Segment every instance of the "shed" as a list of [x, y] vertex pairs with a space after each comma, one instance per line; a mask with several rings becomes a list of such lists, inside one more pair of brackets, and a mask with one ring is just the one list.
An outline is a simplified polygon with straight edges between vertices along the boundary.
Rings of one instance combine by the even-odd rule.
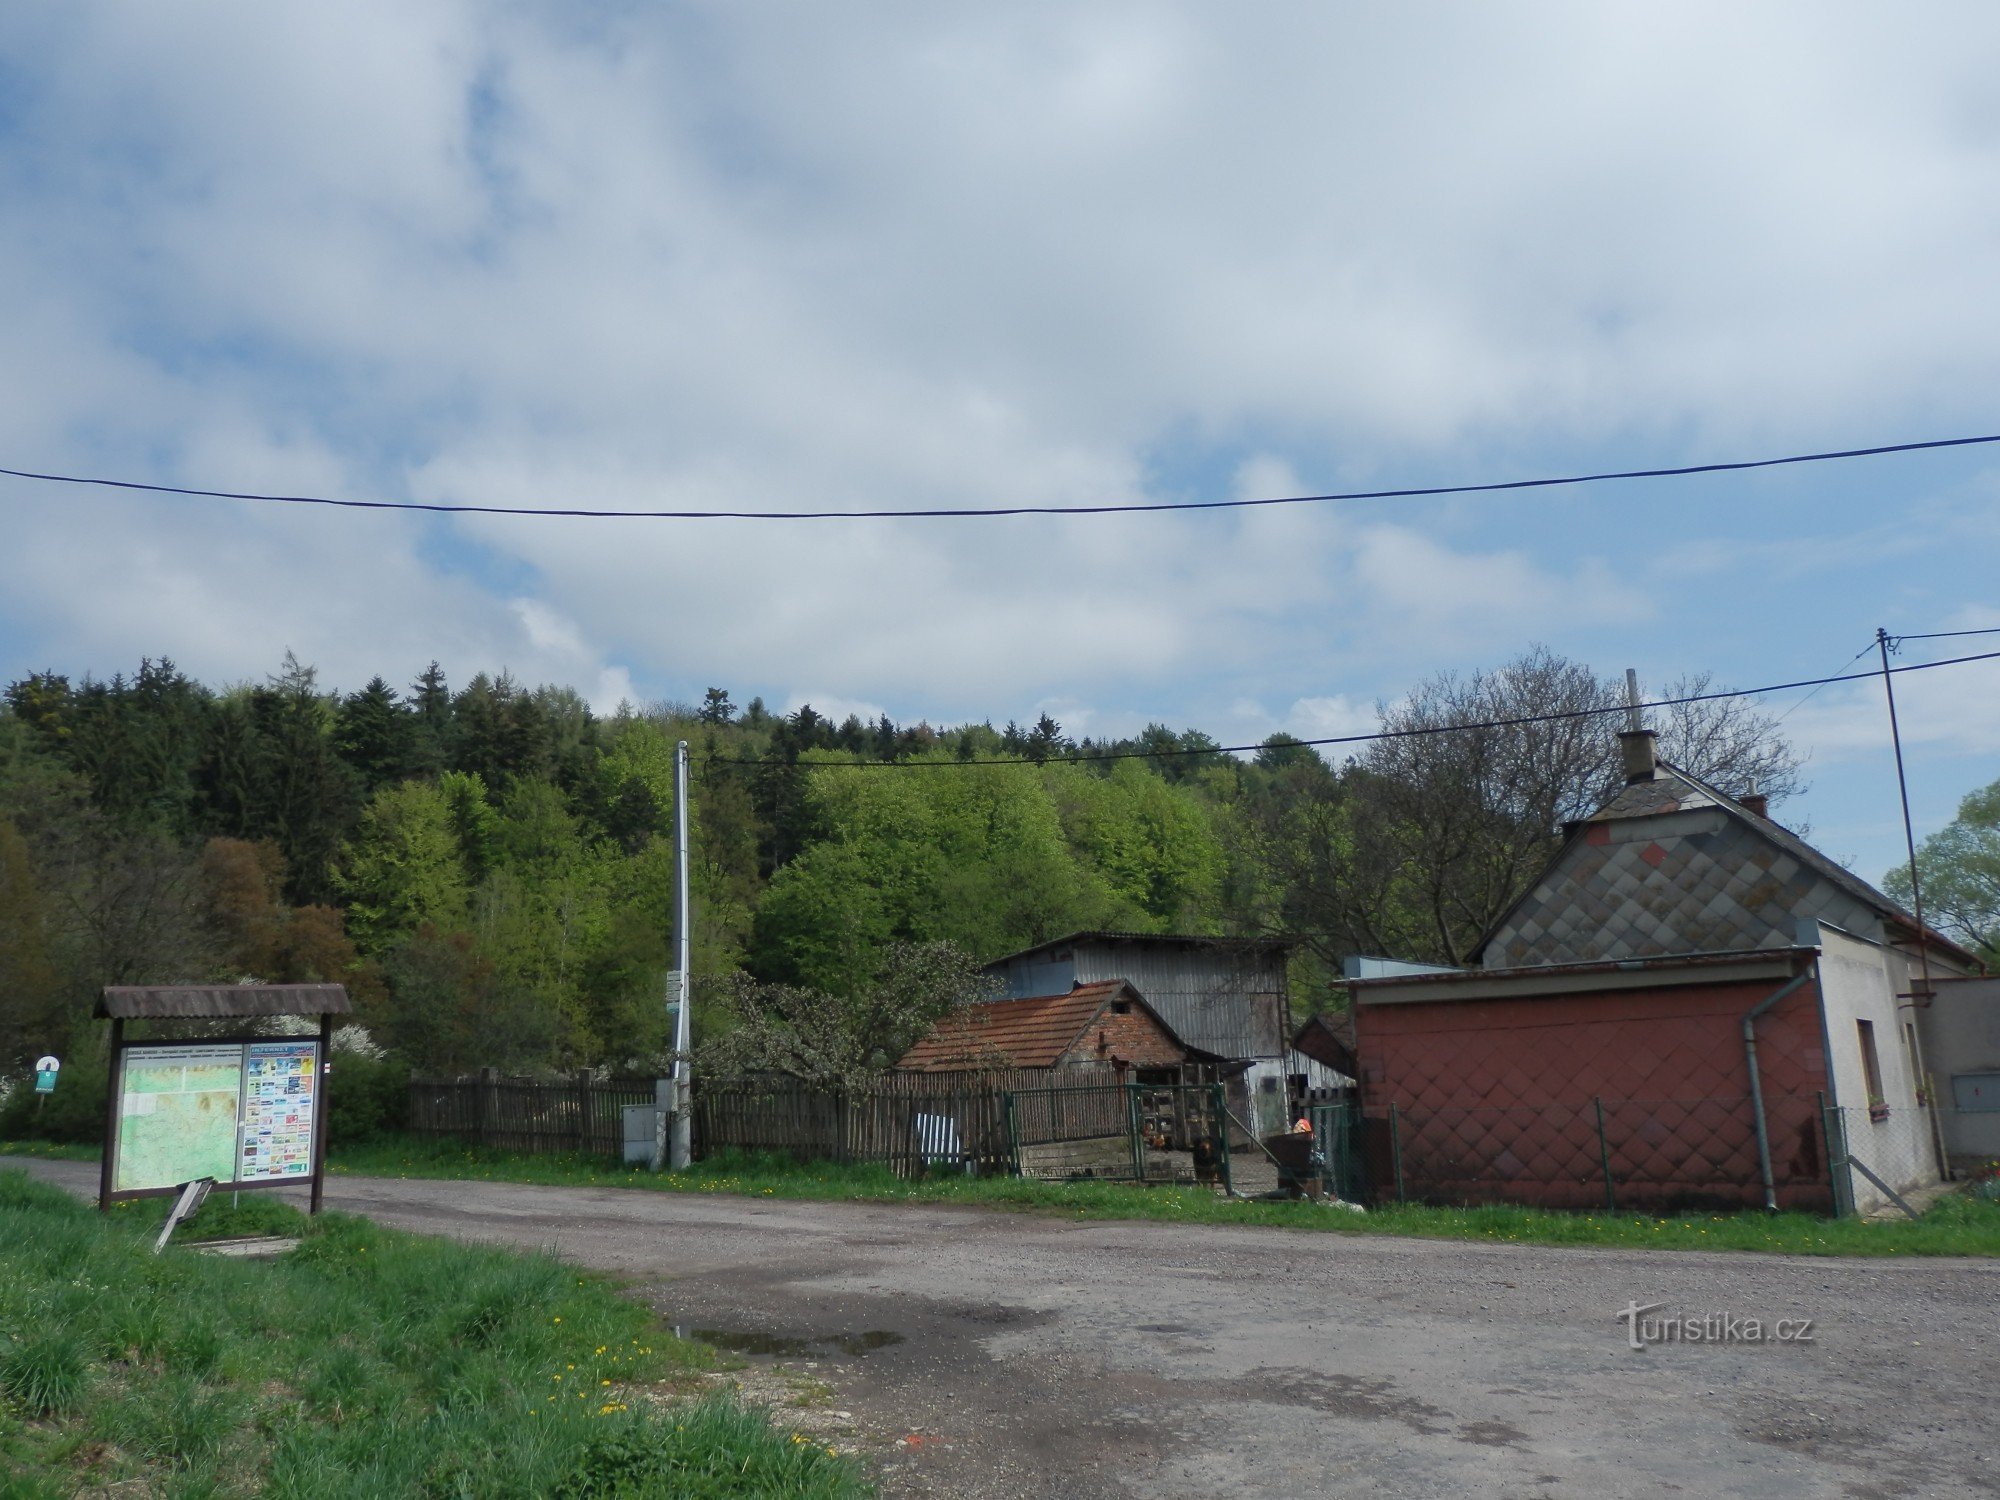
[[1296, 941], [1281, 937], [1248, 938], [1093, 930], [1077, 932], [994, 960], [985, 967], [1011, 999], [1061, 993], [1076, 985], [1115, 980], [1127, 980], [1188, 1047], [1243, 1066], [1229, 1070], [1235, 1106], [1257, 1133], [1283, 1128], [1287, 1120], [1286, 1091], [1288, 1073], [1311, 1073], [1312, 1065], [1292, 1054], [1288, 961]]
[[1007, 1068], [1029, 1070], [1083, 1068], [1132, 1075], [1134, 1081], [1176, 1081], [1188, 1063], [1219, 1062], [1211, 1055], [1189, 1047], [1131, 984], [1119, 979], [1077, 985], [1061, 993], [976, 1003], [960, 1007], [941, 1019], [896, 1065], [903, 1071], [933, 1072]]

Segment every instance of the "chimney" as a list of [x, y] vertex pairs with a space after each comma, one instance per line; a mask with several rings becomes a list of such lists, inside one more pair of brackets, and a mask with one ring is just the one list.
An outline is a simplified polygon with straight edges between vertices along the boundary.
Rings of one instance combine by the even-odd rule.
[[1655, 780], [1657, 768], [1657, 737], [1655, 731], [1648, 729], [1625, 730], [1619, 734], [1627, 785]]
[[1743, 795], [1738, 799], [1741, 805], [1756, 816], [1768, 819], [1768, 798], [1762, 793], [1750, 792]]
[[1626, 676], [1628, 727], [1619, 734], [1627, 785], [1655, 779], [1658, 761], [1656, 732], [1643, 727], [1636, 670], [1628, 667]]

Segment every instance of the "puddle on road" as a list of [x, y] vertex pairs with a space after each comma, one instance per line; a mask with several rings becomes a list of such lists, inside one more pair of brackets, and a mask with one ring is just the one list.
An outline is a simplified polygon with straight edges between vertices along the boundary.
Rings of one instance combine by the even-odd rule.
[[691, 1339], [714, 1348], [756, 1357], [775, 1358], [823, 1357], [837, 1353], [856, 1357], [904, 1342], [904, 1335], [886, 1330], [871, 1330], [860, 1333], [819, 1336], [795, 1336], [676, 1325], [674, 1331], [677, 1337]]

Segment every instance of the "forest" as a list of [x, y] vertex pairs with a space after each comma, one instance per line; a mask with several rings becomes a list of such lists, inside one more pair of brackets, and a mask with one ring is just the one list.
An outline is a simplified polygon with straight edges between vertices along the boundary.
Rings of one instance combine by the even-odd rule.
[[[722, 1066], [776, 1066], [827, 1077], [884, 1065], [938, 1009], [973, 990], [980, 961], [1081, 928], [1296, 937], [1295, 1011], [1338, 1010], [1340, 957], [1357, 951], [1455, 963], [1541, 867], [1562, 831], [1616, 786], [1624, 683], [1538, 647], [1488, 671], [1434, 677], [1378, 709], [1383, 737], [1336, 759], [1282, 734], [1248, 754], [1227, 754], [1204, 732], [1155, 724], [1131, 739], [1072, 739], [1047, 716], [1032, 725], [833, 722], [806, 705], [783, 715], [711, 687], [700, 703], [661, 703], [596, 715], [575, 691], [481, 673], [455, 688], [436, 665], [400, 689], [381, 678], [342, 693], [290, 654], [264, 682], [208, 687], [160, 658], [106, 681], [37, 672], [6, 687], [0, 735], [0, 1068], [12, 1077], [42, 1050], [81, 1060], [102, 1052], [90, 1005], [106, 983], [334, 980], [347, 985], [360, 1013], [348, 1044], [393, 1070], [652, 1068], [667, 1049], [675, 742], [690, 744], [695, 1038]], [[1663, 755], [1731, 790], [1761, 789], [1775, 805], [1799, 790], [1799, 759], [1749, 700], [1723, 698], [1656, 711]], [[1665, 686], [1669, 698], [1706, 690], [1698, 677]]]

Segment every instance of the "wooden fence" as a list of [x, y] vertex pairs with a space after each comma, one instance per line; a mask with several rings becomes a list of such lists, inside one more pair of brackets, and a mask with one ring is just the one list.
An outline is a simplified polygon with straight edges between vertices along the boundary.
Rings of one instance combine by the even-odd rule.
[[[1061, 1069], [1061, 1084], [1052, 1088], [1050, 1071], [1014, 1069], [956, 1073], [884, 1073], [853, 1089], [827, 1089], [784, 1077], [696, 1085], [692, 1142], [698, 1160], [726, 1151], [791, 1155], [794, 1159], [883, 1164], [904, 1176], [944, 1162], [985, 1174], [1014, 1171], [1016, 1147], [1104, 1134], [1125, 1128], [1122, 1092], [1081, 1086], [1116, 1082], [1112, 1069], [1090, 1066]], [[454, 1138], [514, 1151], [619, 1154], [622, 1150], [621, 1107], [654, 1102], [654, 1081], [648, 1078], [594, 1079], [585, 1073], [554, 1081], [504, 1077], [490, 1070], [474, 1078], [411, 1080], [409, 1129], [417, 1135]], [[1034, 1095], [1038, 1107], [1017, 1113], [1015, 1132], [1009, 1133], [1008, 1092]]]
[[1014, 1158], [1007, 1130], [1004, 1091], [988, 1087], [869, 1091], [777, 1089], [751, 1085], [712, 1087], [695, 1093], [693, 1128], [696, 1155], [704, 1160], [726, 1150], [788, 1155], [797, 1160], [879, 1164], [907, 1177], [931, 1164], [986, 1173], [1011, 1172]]
[[622, 1107], [653, 1102], [655, 1085], [651, 1077], [595, 1078], [587, 1072], [556, 1080], [506, 1077], [490, 1069], [473, 1078], [410, 1080], [409, 1130], [416, 1135], [451, 1138], [523, 1153], [575, 1152], [617, 1156], [623, 1151]]

